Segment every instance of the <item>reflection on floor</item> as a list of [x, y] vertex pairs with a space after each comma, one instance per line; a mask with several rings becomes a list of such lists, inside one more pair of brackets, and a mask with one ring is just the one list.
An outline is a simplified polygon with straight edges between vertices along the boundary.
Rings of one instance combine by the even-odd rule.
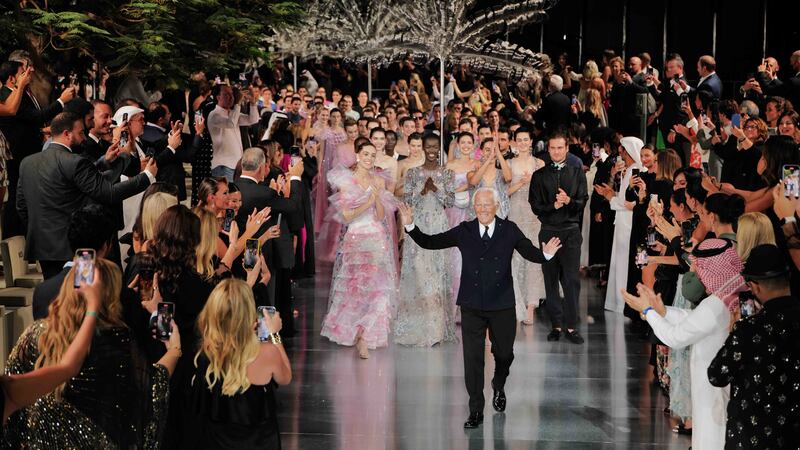
[[295, 288], [295, 304], [300, 313], [297, 323], [300, 333], [287, 345], [294, 373], [293, 384], [279, 390], [280, 424], [284, 449], [356, 450], [523, 449], [687, 449], [691, 439], [673, 434], [671, 420], [662, 414], [667, 402], [652, 380], [652, 370], [648, 364], [650, 345], [624, 333], [622, 317], [602, 310], [603, 295], [589, 278], [584, 280], [580, 307], [582, 322], [580, 330], [587, 342], [581, 346], [562, 341], [553, 343], [545, 341], [549, 326], [540, 316], [532, 327], [520, 325], [515, 346], [515, 358], [506, 387], [508, 405], [505, 414], [496, 414], [492, 408], [490, 382], [493, 365], [487, 348], [485, 424], [469, 432], [462, 428], [468, 413], [460, 343], [425, 349], [396, 346], [372, 351], [370, 360], [359, 360], [355, 349], [335, 345], [318, 335], [327, 306], [330, 265], [319, 267], [316, 279], [299, 280]]

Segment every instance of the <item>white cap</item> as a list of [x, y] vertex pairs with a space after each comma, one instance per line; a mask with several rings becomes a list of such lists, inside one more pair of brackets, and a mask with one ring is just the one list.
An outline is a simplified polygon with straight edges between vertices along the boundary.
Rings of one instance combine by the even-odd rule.
[[123, 106], [117, 110], [113, 117], [113, 120], [116, 125], [121, 125], [123, 121], [123, 117], [126, 113], [128, 116], [128, 121], [135, 115], [140, 113], [144, 113], [144, 110], [135, 106]]

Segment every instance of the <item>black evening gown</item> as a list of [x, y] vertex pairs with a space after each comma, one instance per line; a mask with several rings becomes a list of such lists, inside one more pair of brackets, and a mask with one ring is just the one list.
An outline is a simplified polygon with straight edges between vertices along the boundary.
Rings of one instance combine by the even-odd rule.
[[193, 416], [196, 432], [186, 434], [181, 448], [186, 450], [193, 449], [216, 450], [230, 449], [245, 450], [276, 450], [281, 448], [280, 436], [278, 427], [275, 391], [276, 384], [272, 382], [266, 385], [252, 385], [246, 390], [231, 396], [222, 395], [223, 380], [219, 379], [210, 390], [205, 377], [209, 362], [204, 354], [200, 354], [197, 359], [197, 366], [185, 400], [186, 414]]
[[[192, 196], [191, 203], [193, 206], [197, 204], [197, 189], [200, 183], [204, 178], [211, 177], [211, 163], [213, 155], [213, 146], [210, 134], [207, 127], [202, 136], [202, 143], [200, 147], [195, 153], [192, 163]], [[215, 102], [210, 95], [202, 104], [200, 108], [206, 121], [208, 116], [216, 107]]]
[[[589, 263], [591, 266], [600, 265], [608, 267], [610, 262], [613, 240], [615, 213], [611, 208], [608, 200], [598, 194], [592, 190], [590, 197], [590, 211], [591, 215], [590, 222], [589, 245]], [[608, 157], [605, 162], [601, 161], [597, 161], [597, 168], [594, 180], [594, 185], [600, 185], [606, 183], [610, 183], [610, 170], [614, 163], [614, 158]], [[599, 212], [602, 217], [602, 222], [596, 222], [595, 217]], [[607, 278], [607, 272], [603, 279]]]

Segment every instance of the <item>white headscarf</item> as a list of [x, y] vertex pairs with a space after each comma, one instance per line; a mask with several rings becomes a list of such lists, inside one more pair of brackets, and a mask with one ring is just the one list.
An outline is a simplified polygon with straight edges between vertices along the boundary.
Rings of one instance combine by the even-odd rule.
[[635, 161], [631, 166], [627, 168], [621, 181], [620, 188], [618, 195], [623, 203], [625, 198], [625, 193], [630, 183], [633, 168], [637, 168], [641, 172], [645, 172], [648, 170], [641, 164], [641, 150], [645, 143], [637, 137], [631, 136], [621, 138], [620, 143], [626, 152]]

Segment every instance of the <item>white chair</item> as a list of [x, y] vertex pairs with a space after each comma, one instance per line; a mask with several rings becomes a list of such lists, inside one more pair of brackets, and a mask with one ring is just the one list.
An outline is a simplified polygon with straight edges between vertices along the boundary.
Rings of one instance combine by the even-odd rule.
[[4, 272], [4, 276], [7, 288], [13, 287], [30, 288], [34, 288], [44, 280], [41, 272], [31, 270], [29, 263], [24, 259], [25, 237], [21, 236], [15, 236], [10, 238], [0, 241], [0, 252], [2, 256]]

